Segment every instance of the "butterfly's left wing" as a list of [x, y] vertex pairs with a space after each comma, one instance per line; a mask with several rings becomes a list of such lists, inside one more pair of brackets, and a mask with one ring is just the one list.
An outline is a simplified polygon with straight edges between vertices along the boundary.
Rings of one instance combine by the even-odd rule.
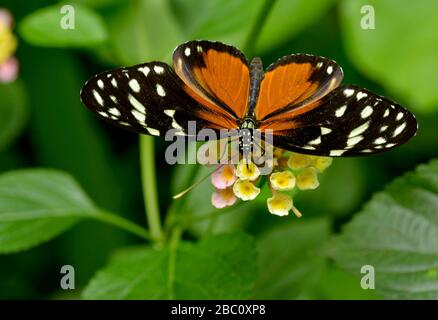
[[176, 74], [181, 78], [184, 83], [183, 89], [193, 98], [198, 102], [214, 112], [224, 113], [236, 121], [241, 120], [246, 115], [248, 102], [250, 79], [250, 73], [248, 63], [244, 55], [237, 48], [218, 42], [204, 41], [191, 41], [178, 46], [175, 50], [173, 56], [173, 63]]
[[335, 89], [320, 99], [302, 107], [283, 114], [279, 114], [261, 123], [260, 131], [273, 130], [273, 144], [281, 148], [305, 154], [328, 156], [354, 156], [380, 152], [399, 146], [415, 135], [417, 128], [417, 122], [413, 114], [403, 108], [398, 104], [364, 89], [351, 85], [345, 85]]
[[[222, 112], [210, 109], [195, 100], [183, 90], [183, 82], [167, 64], [160, 62], [151, 62], [130, 67], [111, 70], [92, 77], [81, 90], [81, 100], [87, 107], [101, 118], [115, 125], [135, 132], [157, 136], [164, 136], [168, 130], [173, 129], [177, 134], [188, 135], [196, 135], [202, 128], [221, 129], [237, 128], [237, 124], [233, 119]], [[189, 132], [188, 126], [190, 121], [196, 121], [196, 128], [192, 128], [193, 133]]]

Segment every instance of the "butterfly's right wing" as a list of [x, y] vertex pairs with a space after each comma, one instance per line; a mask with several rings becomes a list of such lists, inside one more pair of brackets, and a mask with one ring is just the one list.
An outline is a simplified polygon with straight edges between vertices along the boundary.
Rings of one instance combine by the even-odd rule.
[[178, 134], [185, 135], [194, 134], [188, 131], [189, 121], [196, 121], [196, 129], [195, 134], [205, 127], [218, 130], [224, 128], [229, 129], [238, 127], [236, 122], [224, 113], [208, 109], [195, 100], [183, 90], [183, 82], [167, 64], [159, 62], [151, 62], [130, 67], [111, 70], [92, 77], [84, 86], [81, 91], [81, 100], [87, 107], [101, 118], [120, 127], [139, 133], [157, 136], [165, 136], [167, 130], [174, 129]]

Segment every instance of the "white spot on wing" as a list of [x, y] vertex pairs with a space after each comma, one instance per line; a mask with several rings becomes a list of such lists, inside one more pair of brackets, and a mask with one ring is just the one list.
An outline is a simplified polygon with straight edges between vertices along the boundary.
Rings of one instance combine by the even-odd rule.
[[148, 76], [149, 72], [150, 72], [150, 68], [146, 66], [138, 68], [138, 71], [141, 72], [146, 76]]
[[361, 115], [362, 118], [366, 118], [370, 116], [373, 112], [373, 110], [371, 106], [367, 106], [362, 110]]
[[318, 69], [322, 67], [323, 63], [324, 62], [318, 62], [316, 66]]
[[325, 135], [330, 133], [333, 131], [329, 128], [323, 127], [321, 127], [321, 135]]
[[366, 93], [362, 92], [358, 92], [356, 95], [356, 97], [357, 101], [358, 101], [363, 98], [368, 96]]
[[382, 137], [380, 137], [374, 140], [374, 144], [382, 144], [386, 143], [386, 139]]
[[404, 114], [402, 113], [404, 112], [399, 112], [396, 117], [397, 122], [398, 121], [402, 119]]
[[113, 115], [117, 117], [119, 117], [121, 115], [120, 111], [116, 108], [111, 108], [107, 110], [109, 111], [108, 112]]
[[356, 137], [349, 138], [347, 141], [347, 146], [351, 147], [355, 145], [361, 141], [362, 139], [363, 141], [363, 136], [354, 136]]
[[101, 89], [105, 88], [104, 87], [104, 84], [102, 80], [100, 78], [97, 82], [98, 87]]
[[349, 97], [353, 95], [354, 91], [354, 89], [345, 89], [343, 92], [346, 97]]
[[348, 137], [351, 138], [360, 135], [364, 132], [369, 128], [370, 121], [368, 121], [351, 131]]
[[137, 93], [140, 92], [140, 86], [137, 80], [135, 79], [131, 79], [128, 84], [129, 84], [130, 88], [135, 92]]
[[128, 99], [131, 104], [135, 109], [141, 113], [145, 114], [146, 113], [146, 109], [143, 104], [138, 101], [135, 97], [130, 94], [128, 95]]
[[156, 85], [157, 94], [163, 97], [167, 94], [166, 93], [163, 87], [159, 84]]
[[202, 48], [199, 44], [196, 48], [197, 48], [197, 52], [200, 52], [198, 53], [202, 52]]
[[175, 110], [171, 109], [165, 109], [164, 112], [166, 115], [173, 118], [175, 113]]
[[184, 53], [186, 56], [190, 56], [191, 53], [191, 49], [188, 47], [187, 47], [184, 52]]
[[319, 135], [319, 137], [315, 139], [308, 142], [309, 145], [317, 145], [321, 143], [321, 138]]
[[345, 105], [340, 107], [336, 110], [335, 114], [336, 116], [337, 117], [342, 117], [344, 114], [347, 108], [347, 105]]
[[113, 87], [117, 88], [118, 86], [118, 84], [115, 78], [112, 78], [111, 83], [113, 86]]
[[114, 95], [110, 95], [110, 99], [115, 103], [118, 103], [117, 99]]
[[131, 112], [134, 117], [141, 123], [139, 124], [145, 125], [146, 115], [137, 111], [138, 110], [132, 110]]
[[331, 150], [329, 154], [331, 156], [340, 156], [347, 150]]
[[163, 74], [164, 72], [164, 68], [161, 66], [154, 66], [153, 68], [156, 74]]
[[387, 117], [390, 113], [390, 110], [388, 109], [386, 109], [384, 113], [383, 117]]
[[380, 128], [380, 132], [384, 132], [388, 127], [389, 126], [385, 125]]
[[147, 127], [146, 129], [150, 135], [157, 136], [161, 135], [160, 134], [160, 131], [156, 129]]
[[406, 125], [406, 123], [404, 123], [402, 124], [396, 128], [393, 134], [393, 138], [394, 137], [398, 135], [405, 129]]
[[333, 68], [334, 67], [330, 66], [326, 68], [328, 69], [326, 71], [328, 72], [326, 73], [330, 75], [333, 71]]
[[103, 102], [104, 102], [102, 98], [99, 93], [95, 90], [93, 90], [93, 95], [97, 103], [101, 106], [103, 106]]

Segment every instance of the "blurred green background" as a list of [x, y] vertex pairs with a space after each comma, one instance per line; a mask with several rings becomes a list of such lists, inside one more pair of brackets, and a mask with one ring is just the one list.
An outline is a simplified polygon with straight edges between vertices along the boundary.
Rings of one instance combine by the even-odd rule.
[[[339, 266], [315, 253], [356, 214], [371, 197], [393, 179], [438, 156], [437, 122], [438, 118], [438, 21], [438, 2], [431, 0], [406, 1], [384, 0], [278, 0], [274, 4], [264, 24], [251, 45], [253, 54], [261, 56], [266, 66], [285, 55], [300, 52], [325, 56], [337, 61], [345, 71], [344, 83], [354, 83], [396, 100], [415, 114], [420, 126], [417, 136], [398, 149], [382, 154], [360, 158], [335, 159], [332, 166], [321, 177], [321, 185], [317, 190], [301, 194], [294, 202], [305, 215], [301, 220], [271, 216], [262, 200], [240, 206], [211, 221], [192, 225], [184, 237], [192, 240], [212, 234], [242, 230], [254, 236], [259, 246], [258, 277], [252, 297], [287, 299], [299, 298], [350, 299], [393, 297], [437, 298], [438, 284], [430, 266], [438, 267], [438, 235], [433, 234], [427, 271], [433, 281], [428, 288], [411, 274], [406, 275], [407, 286], [388, 293], [388, 286], [380, 292], [359, 289], [360, 273], [349, 270], [348, 264], [338, 261]], [[144, 225], [144, 212], [139, 171], [138, 136], [105, 124], [84, 108], [79, 99], [80, 88], [90, 76], [108, 69], [155, 60], [170, 61], [172, 50], [180, 43], [194, 39], [218, 40], [243, 48], [266, 3], [262, 0], [81, 0], [60, 2], [41, 0], [1, 0], [0, 6], [10, 10], [16, 22], [14, 30], [19, 42], [16, 54], [20, 67], [18, 80], [8, 84], [0, 84], [0, 173], [22, 168], [44, 167], [60, 169], [71, 174], [94, 201], [101, 207]], [[114, 250], [141, 242], [116, 228], [93, 221], [83, 221], [53, 240], [30, 250], [8, 255], [0, 255], [0, 299], [19, 298], [80, 298], [80, 292], [98, 270], [105, 266]], [[190, 169], [169, 166], [163, 161], [166, 142], [155, 138], [160, 209], [164, 215], [169, 206], [171, 194], [182, 189], [180, 176]], [[212, 190], [206, 185], [188, 197], [187, 206], [195, 216], [212, 211], [208, 193]], [[76, 290], [64, 291], [59, 288], [60, 268], [68, 263], [76, 268]], [[76, 30], [62, 30], [59, 26], [62, 4], [71, 4], [76, 10]], [[361, 29], [361, 19], [367, 14], [360, 11], [364, 5], [373, 5], [375, 12], [375, 29]], [[438, 211], [437, 188], [434, 195], [435, 206], [428, 209], [431, 216]]]

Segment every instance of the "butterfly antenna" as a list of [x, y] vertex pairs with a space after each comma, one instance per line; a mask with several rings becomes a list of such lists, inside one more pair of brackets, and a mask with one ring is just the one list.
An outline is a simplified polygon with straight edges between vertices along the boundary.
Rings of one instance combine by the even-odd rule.
[[172, 196], [173, 199], [178, 199], [180, 198], [192, 190], [203, 182], [208, 178], [214, 173], [220, 169], [225, 165], [223, 164], [221, 165], [220, 165], [214, 170], [205, 176], [201, 179], [190, 186], [176, 195]]

